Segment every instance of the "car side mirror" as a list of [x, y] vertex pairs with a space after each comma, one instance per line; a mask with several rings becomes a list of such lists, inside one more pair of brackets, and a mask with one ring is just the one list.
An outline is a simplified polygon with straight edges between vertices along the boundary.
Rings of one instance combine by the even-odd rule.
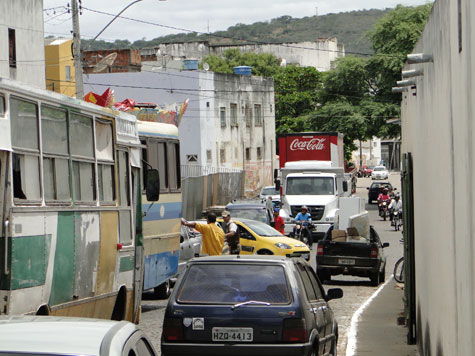
[[146, 197], [149, 202], [154, 202], [159, 200], [160, 188], [160, 180], [159, 173], [157, 169], [148, 169], [146, 173]]
[[390, 246], [391, 245], [387, 242], [386, 242], [382, 244], [382, 247], [385, 248]]
[[368, 187], [365, 189], [369, 190], [371, 188]]
[[329, 289], [327, 293], [327, 297], [326, 300], [328, 301], [334, 299], [339, 299], [343, 297], [343, 290], [340, 288], [332, 288], [334, 289]]
[[396, 186], [395, 188], [394, 186], [393, 190], [397, 190]]

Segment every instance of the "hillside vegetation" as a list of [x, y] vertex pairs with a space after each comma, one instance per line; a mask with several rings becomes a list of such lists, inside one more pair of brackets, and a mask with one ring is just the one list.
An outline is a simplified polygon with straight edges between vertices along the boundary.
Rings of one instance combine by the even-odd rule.
[[[383, 15], [391, 9], [381, 10], [372, 9], [357, 11], [299, 18], [293, 18], [289, 16], [284, 16], [264, 22], [258, 22], [250, 25], [238, 24], [230, 27], [225, 31], [220, 31], [209, 34], [200, 34], [195, 32], [174, 34], [155, 38], [151, 40], [139, 40], [132, 43], [127, 40], [119, 39], [114, 42], [98, 41], [92, 44], [91, 49], [116, 49], [152, 47], [161, 43], [174, 42], [208, 41], [212, 44], [221, 44], [244, 43], [243, 40], [268, 43], [269, 42], [291, 42], [314, 41], [318, 38], [336, 37], [339, 43], [344, 44], [346, 53], [374, 53], [366, 34]], [[90, 41], [83, 39], [81, 45], [86, 49]]]

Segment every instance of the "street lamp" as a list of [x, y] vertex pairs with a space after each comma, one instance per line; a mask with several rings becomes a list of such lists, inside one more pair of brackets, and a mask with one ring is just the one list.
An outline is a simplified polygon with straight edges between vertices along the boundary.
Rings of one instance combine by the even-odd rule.
[[[80, 98], [82, 100], [84, 96], [84, 88], [82, 74], [81, 52], [80, 47], [80, 37], [79, 26], [78, 7], [77, 0], [72, 0], [72, 10], [73, 32], [73, 51], [75, 66], [76, 94], [76, 98]], [[143, 0], [135, 0], [129, 4], [124, 8], [108, 22], [106, 26], [95, 36], [89, 44], [88, 49], [94, 41], [105, 31], [110, 24], [114, 21], [126, 10], [131, 6]], [[167, 1], [165, 0], [158, 0], [161, 1]]]

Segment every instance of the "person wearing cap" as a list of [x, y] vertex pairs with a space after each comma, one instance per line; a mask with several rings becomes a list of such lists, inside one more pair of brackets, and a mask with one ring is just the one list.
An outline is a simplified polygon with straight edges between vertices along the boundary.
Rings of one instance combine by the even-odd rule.
[[285, 233], [285, 224], [284, 220], [279, 214], [280, 210], [279, 208], [275, 208], [274, 211], [274, 225], [273, 225], [276, 230], [283, 234]]
[[221, 213], [224, 221], [224, 234], [225, 240], [229, 248], [229, 253], [232, 254], [236, 254], [236, 255], [240, 254], [240, 238], [237, 225], [231, 220], [231, 216], [229, 211], [225, 210]]
[[268, 214], [270, 223], [271, 222], [273, 221], [273, 211], [275, 207], [271, 196], [268, 196], [267, 200], [266, 201], [266, 207]]
[[222, 229], [216, 225], [216, 216], [213, 212], [207, 215], [207, 224], [203, 224], [194, 222], [188, 222], [182, 219], [181, 224], [195, 229], [202, 234], [202, 254], [215, 255], [222, 255], [223, 251], [224, 243], [224, 233]]

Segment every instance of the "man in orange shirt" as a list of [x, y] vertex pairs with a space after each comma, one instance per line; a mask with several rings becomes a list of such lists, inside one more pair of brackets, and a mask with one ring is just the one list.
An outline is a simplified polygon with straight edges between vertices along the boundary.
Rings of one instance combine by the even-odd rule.
[[203, 224], [194, 222], [187, 222], [182, 219], [181, 224], [195, 229], [202, 234], [202, 254], [215, 255], [222, 255], [223, 248], [224, 244], [224, 232], [221, 228], [216, 225], [216, 215], [213, 213], [209, 213], [207, 219], [207, 224]]

